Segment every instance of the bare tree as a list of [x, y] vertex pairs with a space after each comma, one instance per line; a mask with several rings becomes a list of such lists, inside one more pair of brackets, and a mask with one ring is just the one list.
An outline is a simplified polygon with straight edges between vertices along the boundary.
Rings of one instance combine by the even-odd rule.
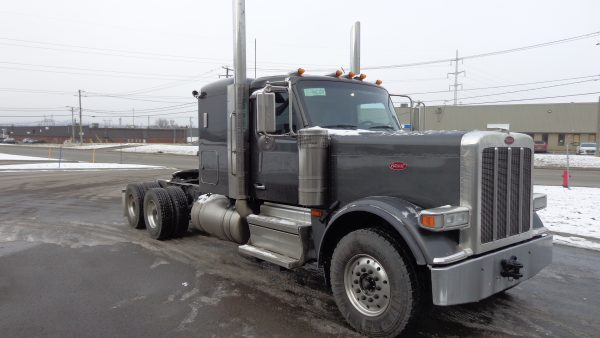
[[155, 123], [158, 128], [168, 128], [169, 126], [169, 121], [167, 119], [161, 118], [159, 118], [155, 120]]

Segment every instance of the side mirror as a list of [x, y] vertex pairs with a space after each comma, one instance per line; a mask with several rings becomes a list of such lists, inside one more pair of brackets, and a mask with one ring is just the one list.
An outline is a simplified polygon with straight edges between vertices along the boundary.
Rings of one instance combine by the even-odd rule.
[[275, 100], [275, 94], [271, 92], [262, 92], [256, 94], [256, 106], [257, 104], [256, 115], [257, 120], [256, 128], [257, 132], [267, 134], [274, 133], [276, 130], [276, 123]]

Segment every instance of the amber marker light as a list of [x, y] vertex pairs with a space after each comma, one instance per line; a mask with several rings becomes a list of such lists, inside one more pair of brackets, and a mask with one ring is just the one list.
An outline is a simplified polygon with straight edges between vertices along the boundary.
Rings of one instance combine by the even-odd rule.
[[316, 217], [320, 217], [324, 214], [323, 213], [321, 210], [315, 209], [311, 209], [311, 216]]
[[433, 215], [421, 215], [421, 225], [425, 227], [432, 228], [436, 228], [436, 217]]
[[348, 78], [351, 79], [353, 79], [356, 74], [355, 72], [350, 71], [348, 74]]
[[298, 68], [297, 72], [298, 76], [303, 76], [304, 72], [305, 74], [305, 69], [301, 68]]
[[361, 81], [365, 79], [367, 76], [366, 74], [362, 73], [359, 75], [359, 80]]
[[335, 77], [339, 78], [342, 74], [343, 76], [343, 71], [341, 70], [336, 70], [335, 75]]
[[375, 84], [379, 86], [383, 83], [383, 81], [378, 79], [378, 80], [375, 81]]

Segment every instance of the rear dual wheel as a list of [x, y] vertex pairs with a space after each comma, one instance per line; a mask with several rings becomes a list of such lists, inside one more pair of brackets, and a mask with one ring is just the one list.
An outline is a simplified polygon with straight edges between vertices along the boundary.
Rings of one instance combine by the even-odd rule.
[[189, 209], [186, 196], [181, 188], [175, 186], [171, 186], [166, 188], [153, 188], [149, 190], [144, 199], [144, 217], [149, 236], [155, 239], [163, 240], [184, 235], [187, 231], [189, 223]]
[[128, 184], [126, 188], [125, 202], [126, 214], [130, 226], [136, 229], [145, 229], [145, 222], [143, 213], [144, 199], [147, 190], [160, 187], [159, 182], [145, 182], [143, 183], [136, 183]]

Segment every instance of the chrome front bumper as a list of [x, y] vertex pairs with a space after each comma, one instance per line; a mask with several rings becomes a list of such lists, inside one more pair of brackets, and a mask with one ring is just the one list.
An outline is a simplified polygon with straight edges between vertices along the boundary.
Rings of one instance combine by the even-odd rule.
[[[460, 262], [456, 264], [439, 267], [430, 267], [431, 275], [433, 304], [438, 305], [453, 305], [478, 301], [504, 290], [532, 277], [552, 262], [552, 236], [544, 233], [542, 236], [514, 246]], [[501, 276], [502, 267], [500, 262], [504, 259], [509, 259], [514, 255], [523, 266], [520, 270], [523, 277], [516, 279]]]

